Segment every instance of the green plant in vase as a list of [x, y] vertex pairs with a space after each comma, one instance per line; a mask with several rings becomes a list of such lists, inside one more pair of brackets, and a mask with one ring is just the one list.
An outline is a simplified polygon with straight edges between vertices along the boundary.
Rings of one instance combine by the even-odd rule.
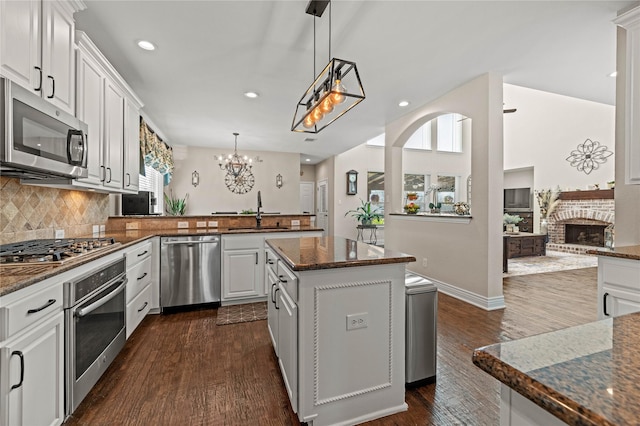
[[431, 211], [431, 213], [439, 213], [441, 208], [442, 204], [441, 202], [433, 203], [433, 202], [428, 204]]
[[366, 202], [361, 199], [361, 206], [360, 206], [353, 210], [350, 210], [345, 213], [345, 218], [349, 213], [353, 217], [359, 222], [363, 225], [371, 225], [373, 221], [378, 221], [384, 218], [383, 214], [379, 212], [379, 208], [373, 208], [370, 202]]
[[518, 215], [511, 215], [507, 213], [506, 212], [503, 216], [503, 223], [506, 227], [506, 232], [514, 233], [515, 232], [515, 226], [523, 220], [523, 218]]
[[170, 191], [170, 197], [164, 192], [165, 207], [165, 211], [170, 215], [177, 216], [181, 216], [185, 214], [186, 208], [186, 202], [188, 198], [188, 192], [184, 198], [175, 198], [171, 189]]

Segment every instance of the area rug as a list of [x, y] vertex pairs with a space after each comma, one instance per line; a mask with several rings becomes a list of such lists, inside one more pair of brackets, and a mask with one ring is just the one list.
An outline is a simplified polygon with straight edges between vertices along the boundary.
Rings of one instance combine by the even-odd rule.
[[223, 325], [247, 322], [262, 320], [267, 319], [267, 302], [259, 302], [255, 303], [243, 304], [218, 307], [216, 323], [218, 325]]
[[547, 251], [545, 256], [536, 256], [516, 258], [508, 260], [508, 273], [504, 273], [503, 277], [551, 272], [566, 270], [586, 268], [597, 266], [597, 257], [590, 255], [582, 255], [552, 251]]

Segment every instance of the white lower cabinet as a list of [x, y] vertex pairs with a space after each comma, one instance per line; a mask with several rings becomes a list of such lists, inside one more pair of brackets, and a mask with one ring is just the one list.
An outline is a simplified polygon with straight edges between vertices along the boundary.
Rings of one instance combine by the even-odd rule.
[[278, 329], [277, 333], [278, 349], [278, 361], [288, 395], [294, 412], [298, 411], [297, 400], [298, 402], [298, 337], [297, 333], [298, 313], [297, 306], [295, 302], [287, 292], [286, 287], [284, 285], [277, 287], [277, 303]]
[[[13, 426], [26, 425], [60, 425], [64, 419], [64, 315], [62, 309], [62, 284], [55, 283], [33, 294], [27, 294], [31, 289], [22, 290], [11, 294], [0, 301], [0, 323], [3, 329], [1, 334], [7, 339], [0, 343], [0, 424]], [[18, 325], [19, 329], [13, 328]]]
[[128, 338], [144, 318], [153, 306], [153, 285], [158, 286], [158, 283], [153, 280], [154, 275], [152, 271], [153, 263], [153, 244], [151, 240], [146, 240], [126, 250], [125, 254], [127, 262], [127, 278], [128, 280], [126, 288], [126, 337]]
[[319, 231], [303, 231], [299, 232], [285, 232], [242, 234], [222, 235], [222, 304], [242, 303], [269, 300], [271, 288], [268, 279], [268, 275], [264, 266], [268, 260], [265, 254], [264, 244], [266, 239], [313, 237], [319, 237], [323, 233]]
[[249, 248], [251, 249], [228, 250], [224, 251], [223, 258], [222, 296], [223, 300], [238, 298], [256, 297], [263, 296], [263, 286], [261, 285], [260, 274], [261, 267], [259, 262], [260, 252], [259, 248]]
[[598, 256], [598, 293], [599, 297], [598, 312], [598, 318], [601, 319], [619, 316], [640, 311], [640, 261], [638, 260], [620, 258], [608, 256]]

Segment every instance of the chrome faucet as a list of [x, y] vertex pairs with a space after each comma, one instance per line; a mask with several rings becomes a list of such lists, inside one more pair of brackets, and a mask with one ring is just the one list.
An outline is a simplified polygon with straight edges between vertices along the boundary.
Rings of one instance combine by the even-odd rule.
[[261, 192], [259, 191], [258, 190], [257, 199], [257, 204], [256, 223], [256, 228], [261, 228], [261, 226], [262, 214], [260, 209], [262, 208]]

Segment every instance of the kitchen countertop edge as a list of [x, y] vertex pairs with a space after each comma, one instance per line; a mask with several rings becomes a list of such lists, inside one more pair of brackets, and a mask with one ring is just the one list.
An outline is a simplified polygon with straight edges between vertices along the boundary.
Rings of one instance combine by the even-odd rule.
[[498, 348], [500, 344], [483, 347], [474, 350], [472, 360], [475, 365], [493, 377], [561, 420], [569, 424], [584, 425], [615, 425], [606, 419], [551, 388], [535, 380], [525, 373], [502, 361], [490, 352], [494, 348]]
[[[111, 237], [116, 240], [117, 244], [93, 253], [74, 259], [70, 259], [62, 264], [56, 265], [51, 265], [49, 270], [33, 275], [29, 275], [24, 278], [10, 279], [13, 275], [4, 275], [0, 267], [0, 297], [25, 288], [97, 259], [141, 242], [155, 237], [178, 236], [221, 235], [279, 232], [299, 232], [322, 231], [322, 228], [308, 227], [292, 227], [284, 229], [238, 230], [231, 230], [224, 228], [209, 228], [205, 231], [193, 229], [135, 230], [120, 232], [106, 232], [99, 237]], [[35, 264], [33, 266], [45, 266]], [[81, 238], [91, 238], [86, 236]]]
[[587, 254], [620, 258], [634, 260], [640, 260], [640, 245], [633, 245], [627, 246], [617, 247], [613, 249], [608, 249], [604, 248], [598, 249], [587, 250]]
[[[373, 259], [361, 259], [329, 262], [313, 263], [300, 263], [294, 262], [288, 254], [276, 245], [278, 241], [266, 240], [267, 245], [274, 250], [287, 265], [291, 269], [295, 271], [305, 271], [354, 267], [380, 265], [386, 264], [405, 263], [416, 262], [416, 257], [397, 252], [397, 255]], [[309, 237], [312, 238], [337, 238], [335, 237]], [[346, 241], [348, 239], [340, 238]]]

